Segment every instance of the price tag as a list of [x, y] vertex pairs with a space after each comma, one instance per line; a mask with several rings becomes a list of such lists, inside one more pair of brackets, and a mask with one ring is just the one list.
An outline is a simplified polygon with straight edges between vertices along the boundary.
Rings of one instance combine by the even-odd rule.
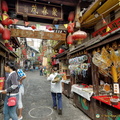
[[118, 83], [114, 83], [114, 93], [120, 94], [119, 93], [119, 84]]

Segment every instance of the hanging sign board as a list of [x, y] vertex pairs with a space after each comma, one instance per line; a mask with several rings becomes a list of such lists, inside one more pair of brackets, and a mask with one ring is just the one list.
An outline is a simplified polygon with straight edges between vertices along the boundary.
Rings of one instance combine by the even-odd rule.
[[25, 14], [32, 17], [36, 17], [49, 19], [53, 19], [57, 18], [58, 20], [62, 20], [63, 18], [62, 6], [57, 6], [49, 4], [47, 4], [36, 2], [31, 1], [19, 0], [21, 1], [17, 1], [17, 5], [16, 8], [17, 14], [21, 14], [21, 15]]
[[12, 28], [10, 31], [11, 31], [11, 37], [18, 37], [33, 38], [40, 39], [55, 40], [60, 40], [65, 41], [66, 39], [66, 34], [62, 33], [55, 33], [51, 32], [37, 31], [29, 30], [15, 29]]

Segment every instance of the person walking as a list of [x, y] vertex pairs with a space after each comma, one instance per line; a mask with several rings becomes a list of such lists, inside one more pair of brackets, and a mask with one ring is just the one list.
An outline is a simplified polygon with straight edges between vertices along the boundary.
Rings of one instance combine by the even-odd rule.
[[[6, 80], [5, 81], [5, 90], [1, 90], [3, 91], [0, 93], [5, 94], [6, 94], [6, 97], [5, 98], [3, 111], [4, 115], [4, 120], [10, 120], [8, 119], [12, 118], [12, 120], [18, 120], [18, 117], [16, 111], [17, 107], [18, 97], [19, 88], [18, 85], [19, 87], [18, 76], [16, 70], [16, 66], [14, 62], [9, 62], [3, 67], [5, 68], [5, 72], [8, 72], [9, 74]], [[13, 96], [16, 102], [17, 103], [13, 106], [11, 106], [8, 104], [8, 100], [9, 100], [13, 98]]]
[[39, 69], [40, 69], [40, 76], [43, 76], [43, 66], [41, 65]]
[[57, 72], [57, 68], [55, 68], [53, 69], [52, 70], [53, 73], [48, 76], [47, 80], [50, 81], [51, 81], [51, 92], [53, 103], [53, 109], [58, 110], [58, 114], [61, 115], [62, 115], [62, 82], [63, 80], [62, 79], [57, 81], [55, 81], [56, 76], [60, 74]]
[[23, 81], [26, 77], [26, 75], [23, 71], [22, 69], [18, 69], [17, 71], [18, 75], [19, 87], [19, 93], [18, 106], [18, 120], [22, 120], [23, 119], [22, 112], [23, 108], [22, 97], [24, 94], [24, 88]]

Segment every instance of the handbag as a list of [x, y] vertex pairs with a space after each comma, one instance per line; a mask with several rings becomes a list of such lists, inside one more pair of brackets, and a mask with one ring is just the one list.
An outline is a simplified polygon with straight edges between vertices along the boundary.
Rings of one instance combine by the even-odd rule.
[[8, 101], [7, 105], [10, 106], [15, 106], [17, 103], [17, 98], [15, 97], [10, 97], [9, 99], [8, 97]]

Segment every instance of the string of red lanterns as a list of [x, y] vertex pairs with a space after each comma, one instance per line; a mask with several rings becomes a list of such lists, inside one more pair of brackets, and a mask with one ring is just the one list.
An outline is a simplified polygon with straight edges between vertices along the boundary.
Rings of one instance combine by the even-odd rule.
[[[83, 31], [79, 30], [78, 31], [74, 32], [74, 23], [71, 22], [74, 20], [75, 15], [74, 12], [70, 12], [69, 16], [68, 16], [68, 19], [70, 23], [69, 24], [67, 29], [68, 29], [68, 33], [70, 34], [67, 36], [67, 42], [68, 44], [73, 44], [73, 42], [74, 40], [82, 40], [85, 39], [87, 37], [87, 33]], [[74, 32], [74, 33], [73, 32]], [[73, 33], [73, 34], [72, 33]]]
[[67, 37], [67, 44], [70, 44], [68, 45], [73, 44], [72, 34], [74, 31], [74, 23], [71, 22], [74, 20], [75, 14], [73, 11], [71, 13], [70, 11], [68, 18], [69, 24], [67, 28], [67, 30], [69, 34]]
[[12, 51], [13, 50], [12, 46], [8, 40], [10, 40], [10, 32], [7, 26], [11, 24], [13, 24], [13, 20], [9, 18], [9, 15], [7, 14], [8, 10], [8, 6], [6, 2], [6, 1], [3, 0], [1, 3], [1, 8], [3, 12], [2, 17], [2, 22], [1, 22], [3, 26], [4, 24], [4, 30], [1, 25], [0, 28], [2, 30], [0, 30], [2, 34], [2, 37], [5, 41], [5, 45], [8, 49]]

